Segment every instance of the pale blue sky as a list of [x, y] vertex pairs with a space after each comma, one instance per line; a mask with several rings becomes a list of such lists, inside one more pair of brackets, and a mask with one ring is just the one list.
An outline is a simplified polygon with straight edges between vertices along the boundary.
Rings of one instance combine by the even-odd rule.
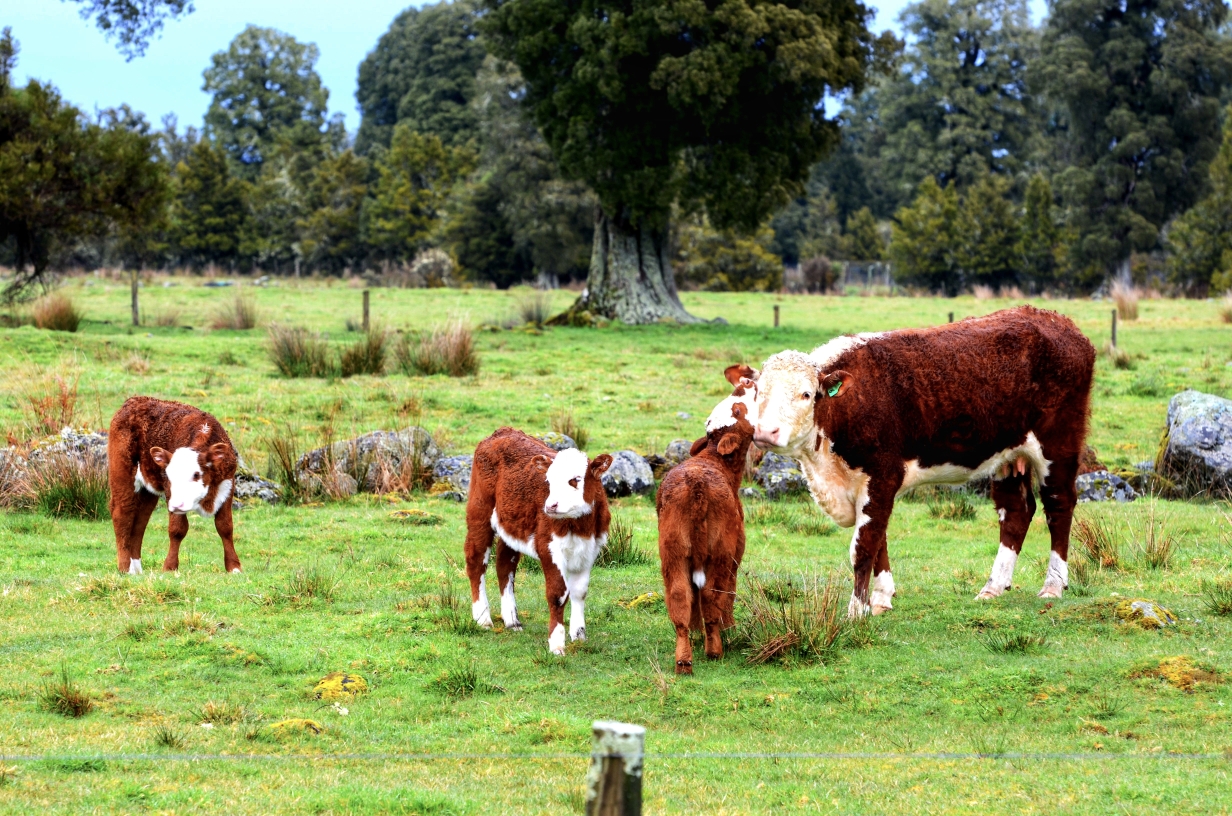
[[[248, 23], [280, 29], [305, 42], [316, 42], [321, 53], [317, 68], [330, 92], [330, 111], [345, 114], [348, 130], [353, 132], [359, 121], [354, 95], [359, 64], [401, 9], [418, 4], [404, 0], [349, 0], [345, 3], [309, 0], [196, 0], [197, 11], [181, 20], [168, 22], [160, 38], [151, 43], [145, 56], [127, 61], [93, 24], [78, 17], [78, 4], [49, 0], [4, 0], [0, 13], [0, 27], [11, 26], [22, 47], [15, 79], [22, 84], [31, 76], [57, 85], [66, 99], [87, 111], [127, 103], [157, 124], [165, 113], [176, 113], [182, 126], [200, 123], [210, 99], [201, 89], [203, 72], [212, 54], [223, 49]], [[872, 0], [878, 12], [874, 29], [898, 29], [896, 17], [908, 0]], [[1033, 22], [1041, 19], [1046, 9], [1044, 0], [1029, 0]]]

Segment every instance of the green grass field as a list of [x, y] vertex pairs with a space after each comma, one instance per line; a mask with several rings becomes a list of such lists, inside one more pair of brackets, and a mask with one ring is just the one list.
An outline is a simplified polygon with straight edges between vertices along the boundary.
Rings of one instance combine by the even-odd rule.
[[[467, 620], [463, 506], [416, 494], [408, 500], [362, 496], [336, 504], [247, 508], [236, 516], [236, 542], [245, 572], [226, 576], [213, 526], [194, 518], [177, 573], [116, 577], [110, 524], [0, 511], [0, 755], [55, 756], [43, 762], [0, 761], [0, 812], [579, 813], [592, 719], [619, 719], [648, 727], [647, 813], [1232, 813], [1232, 620], [1206, 611], [1201, 581], [1229, 573], [1232, 528], [1224, 504], [1150, 501], [1114, 507], [1082, 505], [1078, 516], [1106, 520], [1122, 550], [1122, 568], [1098, 571], [1058, 603], [1036, 599], [1047, 555], [1046, 530], [1038, 513], [1016, 572], [1016, 590], [993, 602], [974, 602], [998, 547], [992, 504], [977, 500], [974, 520], [935, 519], [924, 500], [900, 502], [889, 530], [898, 594], [894, 610], [823, 661], [748, 666], [740, 654], [698, 663], [692, 679], [672, 676], [674, 634], [661, 605], [629, 609], [619, 604], [661, 587], [657, 564], [596, 569], [587, 609], [589, 641], [560, 660], [549, 655], [541, 574], [524, 570], [518, 587], [525, 632], [476, 632], [452, 621], [452, 602]], [[213, 310], [235, 293], [186, 282], [142, 289], [142, 310], [151, 317], [178, 310], [185, 328], [128, 328], [128, 287], [101, 281], [66, 286], [87, 315], [78, 334], [0, 328], [0, 429], [25, 440], [37, 425], [29, 402], [58, 377], [79, 383], [75, 423], [103, 427], [125, 397], [137, 393], [189, 401], [221, 418], [250, 465], [266, 468], [265, 435], [289, 427], [309, 446], [331, 427], [337, 437], [420, 422], [454, 452], [466, 452], [500, 424], [547, 431], [551, 414], [568, 410], [590, 433], [589, 451], [660, 451], [675, 437], [695, 438], [710, 407], [730, 391], [721, 369], [787, 348], [807, 350], [839, 333], [934, 324], [1011, 305], [1004, 300], [684, 294], [687, 309], [730, 325], [479, 332], [480, 373], [471, 378], [384, 376], [331, 381], [280, 379], [265, 353], [265, 331], [206, 331]], [[1132, 368], [1098, 363], [1090, 441], [1110, 466], [1154, 457], [1169, 396], [1185, 387], [1232, 394], [1232, 331], [1209, 301], [1143, 301], [1140, 319], [1119, 328]], [[849, 535], [825, 523], [787, 525], [769, 519], [750, 526], [742, 580], [845, 571]], [[421, 330], [455, 315], [476, 324], [505, 319], [526, 293], [376, 289], [372, 316], [388, 328]], [[306, 326], [344, 342], [360, 311], [360, 290], [309, 282], [253, 290], [265, 321]], [[1152, 633], [1114, 621], [1108, 603], [1124, 596], [1154, 598], [1182, 619], [1174, 629]], [[65, 667], [95, 705], [76, 720], [44, 709], [39, 698]], [[313, 698], [312, 686], [333, 670], [358, 672], [372, 688], [339, 710]], [[633, 526], [638, 547], [657, 550], [653, 501], [637, 498], [613, 501], [613, 513]], [[1108, 341], [1108, 303], [1042, 302], [1071, 316], [1099, 348]], [[1151, 569], [1140, 550], [1153, 517], [1177, 542], [1169, 567]], [[871, 752], [863, 758], [709, 758], [684, 753]], [[1198, 671], [1198, 684], [1183, 689], [1159, 676], [1160, 661], [1181, 655]], [[147, 531], [145, 562], [157, 566], [166, 549], [165, 515], [158, 512]], [[339, 754], [540, 754], [539, 758], [342, 758]], [[268, 725], [289, 718], [315, 718], [324, 733], [277, 735]], [[389, 514], [405, 507], [427, 509], [440, 523], [411, 526]], [[1023, 654], [995, 648], [1019, 635], [1043, 641]], [[818, 512], [802, 501], [791, 508], [799, 519]], [[147, 755], [140, 759], [92, 759], [99, 754]], [[771, 328], [774, 304], [781, 306], [782, 327]]]

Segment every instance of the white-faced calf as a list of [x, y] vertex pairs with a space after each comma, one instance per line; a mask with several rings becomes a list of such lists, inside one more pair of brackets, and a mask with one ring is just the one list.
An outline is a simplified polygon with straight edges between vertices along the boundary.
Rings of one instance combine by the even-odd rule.
[[227, 434], [214, 417], [189, 405], [146, 397], [133, 397], [126, 401], [111, 421], [108, 445], [110, 508], [116, 540], [117, 564], [121, 573], [140, 574], [143, 534], [160, 497], [166, 496], [168, 506], [170, 546], [163, 568], [169, 571], [178, 569], [179, 546], [189, 530], [187, 514], [194, 511], [205, 518], [212, 517], [223, 544], [225, 570], [239, 573], [241, 566], [233, 543], [232, 493], [238, 457]]
[[514, 577], [522, 554], [542, 562], [549, 615], [549, 651], [563, 655], [566, 641], [562, 609], [567, 598], [571, 602], [569, 632], [573, 640], [585, 639], [584, 607], [592, 565], [607, 539], [610, 517], [607, 499], [600, 478], [613, 461], [605, 454], [588, 461], [584, 453], [574, 448], [556, 452], [538, 440], [512, 428], [502, 428], [476, 446], [467, 509], [466, 565], [471, 586], [474, 621], [486, 628], [493, 626], [485, 588], [485, 573], [495, 539], [497, 570], [501, 599], [501, 616], [507, 629], [521, 630], [514, 592]]
[[692, 648], [689, 631], [705, 631], [705, 654], [713, 659], [723, 656], [721, 631], [733, 624], [732, 612], [738, 572], [745, 548], [744, 514], [738, 492], [747, 454], [753, 436], [756, 413], [756, 387], [751, 380], [740, 381], [732, 395], [717, 406], [706, 423], [707, 436], [697, 440], [691, 448], [692, 457], [670, 470], [664, 478], [657, 496], [659, 547], [667, 608], [676, 631], [676, 673], [692, 675]]

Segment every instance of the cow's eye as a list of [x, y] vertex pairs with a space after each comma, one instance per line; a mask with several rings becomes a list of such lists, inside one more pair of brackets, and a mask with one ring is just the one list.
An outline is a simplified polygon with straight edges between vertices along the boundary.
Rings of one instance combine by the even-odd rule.
[[579, 479], [575, 477], [569, 481], [569, 485], [574, 488], [578, 488]]
[[807, 391], [802, 393], [801, 398], [805, 400], [808, 400], [812, 398], [812, 393]]
[[201, 477], [201, 473], [197, 472], [192, 476], [192, 480], [195, 481], [200, 481]]

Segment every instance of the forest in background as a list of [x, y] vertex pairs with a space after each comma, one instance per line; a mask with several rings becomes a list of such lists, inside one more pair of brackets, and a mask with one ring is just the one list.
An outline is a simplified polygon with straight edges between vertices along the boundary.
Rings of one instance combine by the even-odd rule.
[[[841, 140], [781, 209], [753, 231], [715, 230], [702, 212], [680, 211], [672, 220], [671, 260], [680, 286], [720, 290], [766, 290], [782, 286], [784, 265], [803, 267], [810, 289], [832, 282], [831, 261], [889, 261], [898, 284], [951, 294], [978, 286], [1072, 293], [1092, 292], [1115, 277], [1197, 296], [1232, 285], [1232, 140], [1224, 137], [1232, 54], [1223, 2], [1056, 0], [1041, 25], [1032, 26], [1022, 0], [926, 0], [907, 7], [900, 18], [907, 39], [860, 93], [834, 100]], [[202, 77], [212, 100], [201, 124], [184, 126], [169, 116], [158, 127], [127, 106], [86, 116], [44, 82], [11, 87], [18, 41], [6, 30], [0, 54], [0, 265], [20, 270], [114, 267], [214, 269], [283, 275], [358, 274], [400, 285], [558, 283], [585, 280], [590, 260], [597, 200], [585, 183], [565, 177], [524, 106], [525, 87], [517, 68], [489, 54], [481, 31], [485, 7], [459, 0], [402, 12], [358, 68], [359, 129], [352, 134], [327, 113], [329, 94], [316, 71], [317, 47], [274, 29], [249, 26], [212, 59]]]

